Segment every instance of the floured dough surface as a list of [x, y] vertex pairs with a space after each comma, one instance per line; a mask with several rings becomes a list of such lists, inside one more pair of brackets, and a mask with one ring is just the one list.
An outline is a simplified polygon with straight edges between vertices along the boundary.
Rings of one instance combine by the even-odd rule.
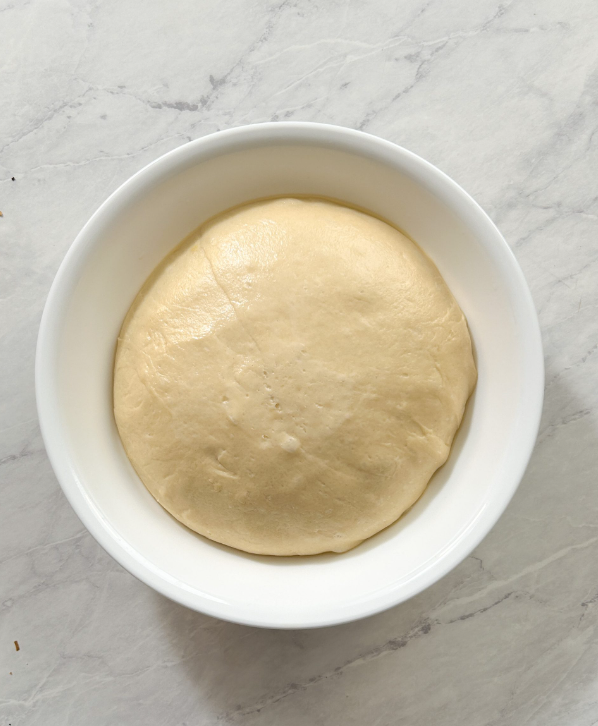
[[366, 214], [322, 200], [288, 199], [261, 202], [233, 210], [207, 224], [163, 262], [141, 291], [124, 321], [117, 347], [114, 380], [114, 414], [127, 455], [147, 488], [162, 506], [188, 527], [218, 542], [253, 553], [291, 555], [348, 550], [393, 522], [420, 497], [435, 470], [445, 462], [477, 376], [465, 317], [433, 264], [413, 243], [394, 228]]

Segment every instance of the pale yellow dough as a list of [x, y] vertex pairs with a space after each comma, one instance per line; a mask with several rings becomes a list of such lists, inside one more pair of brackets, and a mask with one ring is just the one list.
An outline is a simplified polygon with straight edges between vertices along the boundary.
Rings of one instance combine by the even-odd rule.
[[435, 470], [444, 463], [476, 379], [470, 336], [462, 312], [433, 263], [401, 232], [372, 216], [324, 200], [287, 198], [256, 203], [230, 212], [207, 224], [164, 261], [140, 292], [124, 322], [117, 346], [114, 381], [114, 410], [119, 432], [128, 456], [144, 484], [162, 506], [185, 525], [208, 538], [248, 552], [275, 555], [305, 555], [329, 551], [344, 552], [392, 523], [419, 498]]

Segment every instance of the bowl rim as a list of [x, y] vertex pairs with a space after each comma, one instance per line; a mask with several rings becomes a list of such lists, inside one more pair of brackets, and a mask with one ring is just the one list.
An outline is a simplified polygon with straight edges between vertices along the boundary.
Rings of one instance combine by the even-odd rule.
[[[38, 334], [35, 364], [35, 385], [37, 409], [42, 437], [52, 467], [65, 496], [88, 531], [113, 558], [138, 579], [172, 600], [207, 615], [246, 625], [273, 628], [308, 628], [328, 626], [356, 620], [376, 614], [413, 597], [443, 577], [467, 557], [490, 531], [506, 508], [520, 483], [532, 453], [539, 429], [544, 390], [544, 361], [539, 323], [531, 294], [514, 254], [495, 225], [476, 201], [445, 173], [415, 154], [394, 143], [364, 132], [336, 125], [308, 122], [268, 122], [222, 130], [186, 143], [166, 153], [142, 168], [120, 185], [98, 208], [75, 238], [58, 269], [45, 303]], [[501, 488], [496, 491], [491, 506], [485, 506], [456, 543], [447, 548], [425, 569], [408, 582], [358, 601], [352, 608], [310, 617], [303, 621], [272, 620], [246, 611], [241, 605], [222, 604], [179, 583], [165, 578], [163, 573], [139, 561], [130, 545], [118, 535], [92, 501], [71, 462], [58, 412], [60, 407], [56, 374], [59, 347], [57, 334], [80, 272], [93, 248], [93, 231], [144, 194], [146, 189], [191, 165], [236, 149], [282, 143], [318, 144], [377, 159], [393, 157], [396, 166], [430, 188], [442, 191], [443, 200], [451, 206], [508, 268], [511, 284], [510, 295], [516, 298], [519, 324], [524, 320], [523, 391], [526, 414], [518, 418], [518, 447], [512, 452], [509, 469]]]

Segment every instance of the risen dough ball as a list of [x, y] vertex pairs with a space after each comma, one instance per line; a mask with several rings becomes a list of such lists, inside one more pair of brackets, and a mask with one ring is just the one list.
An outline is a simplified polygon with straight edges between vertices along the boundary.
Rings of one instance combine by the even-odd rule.
[[114, 383], [114, 413], [126, 452], [142, 481], [159, 503], [185, 525], [208, 538], [254, 554], [293, 555], [348, 550], [392, 523], [420, 497], [434, 471], [445, 462], [477, 376], [465, 317], [432, 262], [407, 238], [386, 223], [352, 209], [321, 200], [276, 199], [239, 208], [207, 224], [166, 259], [142, 289], [123, 323], [116, 355]]

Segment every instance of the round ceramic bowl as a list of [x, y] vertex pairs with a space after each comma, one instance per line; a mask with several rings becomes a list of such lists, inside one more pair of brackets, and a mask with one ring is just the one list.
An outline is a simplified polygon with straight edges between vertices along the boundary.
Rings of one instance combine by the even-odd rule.
[[[408, 599], [441, 578], [465, 558], [490, 530], [511, 499], [525, 470], [537, 433], [543, 397], [543, 359], [536, 313], [522, 273], [507, 244], [486, 214], [457, 184], [425, 160], [387, 141], [345, 128], [309, 123], [269, 123], [219, 132], [177, 148], [135, 174], [98, 209], [73, 243], [53, 283], [40, 326], [36, 365], [36, 392], [42, 433], [54, 471], [71, 505], [94, 537], [121, 565], [160, 593], [191, 608], [224, 619], [263, 627], [302, 628], [329, 625], [368, 616]], [[112, 413], [112, 379], [115, 344], [124, 316], [146, 277], [176, 244], [207, 219], [231, 207], [262, 197], [297, 194], [330, 197], [370, 211], [404, 230], [433, 259], [468, 318], [480, 376], [447, 464], [437, 472], [421, 499], [393, 525], [348, 553], [282, 558], [249, 555], [211, 542], [190, 531], [166, 513], [143, 486], [124, 453]]]

